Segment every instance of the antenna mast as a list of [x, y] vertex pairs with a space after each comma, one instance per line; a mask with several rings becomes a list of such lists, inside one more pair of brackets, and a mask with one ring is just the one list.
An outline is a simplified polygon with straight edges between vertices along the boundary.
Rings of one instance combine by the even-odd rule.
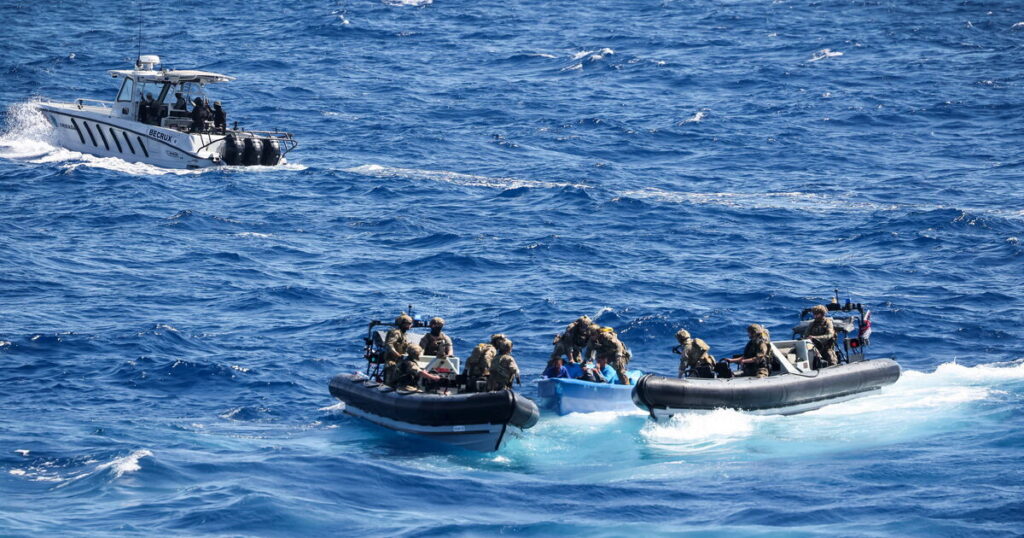
[[142, 18], [142, 0], [137, 0], [138, 10], [138, 53], [136, 63], [137, 67], [141, 66], [141, 54], [142, 32], [143, 19]]

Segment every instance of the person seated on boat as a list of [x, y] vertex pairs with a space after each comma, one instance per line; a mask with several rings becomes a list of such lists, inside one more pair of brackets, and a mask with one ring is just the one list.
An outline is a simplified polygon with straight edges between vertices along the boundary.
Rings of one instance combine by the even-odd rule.
[[422, 337], [419, 342], [419, 346], [423, 348], [425, 355], [430, 355], [438, 357], [450, 357], [454, 356], [453, 345], [451, 338], [446, 334], [442, 330], [445, 324], [445, 320], [439, 317], [434, 317], [427, 323], [431, 331]]
[[565, 357], [571, 362], [579, 363], [582, 362], [582, 351], [589, 341], [594, 325], [591, 319], [587, 316], [583, 315], [575, 321], [569, 324], [564, 332], [556, 336], [553, 341], [554, 349], [551, 355], [551, 359], [558, 357]]
[[479, 343], [471, 352], [466, 361], [465, 371], [467, 392], [478, 392], [486, 390], [486, 381], [490, 374], [491, 365], [496, 354], [495, 346], [490, 343]]
[[588, 356], [593, 356], [599, 359], [603, 357], [616, 373], [620, 384], [630, 386], [631, 382], [626, 372], [626, 368], [631, 358], [631, 353], [619, 339], [611, 327], [603, 327], [598, 329], [588, 348]]
[[212, 114], [214, 125], [214, 129], [222, 134], [226, 132], [227, 124], [226, 113], [222, 107], [220, 101], [215, 101]]
[[205, 124], [210, 118], [209, 110], [200, 97], [196, 97], [194, 100], [194, 106], [191, 114], [192, 124], [189, 132], [204, 132], [206, 128]]
[[568, 370], [564, 364], [564, 359], [561, 357], [554, 357], [547, 362], [547, 366], [542, 375], [548, 378], [570, 378]]
[[614, 384], [620, 378], [615, 370], [608, 362], [607, 357], [599, 357], [595, 366], [589, 363], [583, 367], [584, 375], [579, 379], [596, 383]]
[[726, 368], [715, 368], [720, 377], [733, 377], [732, 372], [725, 363], [739, 363], [742, 370], [741, 376], [766, 377], [770, 375], [771, 349], [768, 331], [762, 326], [758, 324], [750, 324], [747, 329], [749, 340], [744, 349], [743, 354], [722, 360], [719, 365], [725, 364]]
[[813, 321], [806, 327], [802, 337], [811, 341], [820, 358], [820, 367], [834, 366], [838, 365], [838, 357], [835, 350], [836, 340], [836, 333], [834, 327], [833, 320], [827, 316], [827, 308], [823, 305], [817, 305], [812, 308]]
[[680, 345], [673, 349], [680, 355], [680, 360], [678, 373], [680, 378], [688, 377], [709, 378], [714, 378], [715, 358], [708, 353], [710, 348], [702, 339], [692, 338], [689, 332], [684, 329], [680, 329], [675, 336]]
[[394, 386], [394, 381], [397, 375], [397, 367], [402, 358], [406, 354], [410, 344], [406, 338], [406, 333], [413, 325], [413, 321], [411, 317], [403, 313], [395, 318], [395, 326], [388, 331], [385, 336], [384, 349], [384, 383], [390, 386]]
[[487, 385], [488, 391], [497, 391], [511, 389], [513, 381], [521, 383], [519, 368], [514, 358], [511, 354], [513, 344], [511, 340], [501, 334], [502, 338], [496, 342], [495, 347], [498, 353], [492, 363]]
[[431, 382], [437, 383], [441, 380], [440, 376], [424, 371], [418, 362], [422, 357], [423, 351], [417, 344], [409, 344], [406, 350], [407, 354], [404, 358], [398, 365], [394, 382], [392, 386], [399, 390], [408, 391], [415, 391], [419, 390], [418, 383], [420, 379]]
[[171, 106], [171, 111], [172, 115], [181, 116], [187, 116], [187, 101], [184, 96], [182, 92], [177, 92], [174, 94], [175, 98], [175, 102]]

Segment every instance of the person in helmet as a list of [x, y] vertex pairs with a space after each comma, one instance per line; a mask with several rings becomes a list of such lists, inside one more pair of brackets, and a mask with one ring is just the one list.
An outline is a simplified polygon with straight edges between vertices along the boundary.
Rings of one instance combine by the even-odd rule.
[[588, 347], [587, 356], [593, 356], [597, 360], [604, 358], [616, 373], [619, 384], [630, 386], [631, 382], [625, 369], [631, 358], [631, 353], [619, 339], [611, 327], [602, 327], [597, 330]]
[[692, 338], [689, 332], [684, 329], [680, 329], [675, 336], [680, 345], [673, 349], [680, 354], [680, 359], [678, 373], [680, 378], [687, 377], [714, 378], [715, 358], [708, 353], [710, 348], [702, 339]]
[[503, 335], [493, 335], [501, 337], [494, 344], [498, 354], [493, 361], [487, 383], [487, 389], [490, 391], [497, 391], [511, 389], [513, 381], [521, 382], [519, 369], [515, 359], [511, 354], [513, 346], [512, 341]]
[[431, 331], [419, 340], [419, 345], [423, 350], [424, 355], [440, 357], [450, 357], [454, 356], [453, 345], [451, 338], [446, 334], [442, 330], [445, 324], [445, 320], [439, 317], [434, 317], [427, 323]]
[[206, 122], [209, 121], [210, 117], [209, 109], [200, 97], [196, 97], [194, 100], [194, 106], [191, 114], [192, 124], [190, 130], [192, 132], [203, 132], [206, 128]]
[[577, 363], [582, 362], [582, 350], [587, 344], [590, 338], [594, 324], [588, 316], [584, 315], [575, 321], [569, 324], [564, 332], [556, 336], [553, 341], [554, 348], [550, 358], [565, 357], [568, 361]]
[[811, 340], [814, 347], [820, 357], [823, 366], [834, 366], [838, 364], [838, 357], [835, 349], [836, 343], [836, 333], [834, 327], [833, 320], [827, 316], [827, 308], [823, 305], [816, 305], [812, 309], [813, 320], [806, 328], [803, 334], [803, 338]]
[[212, 116], [214, 124], [214, 129], [222, 134], [226, 132], [227, 121], [226, 118], [226, 112], [222, 107], [220, 101], [215, 101], [212, 113]]
[[[758, 324], [750, 324], [747, 329], [749, 340], [744, 349], [743, 353], [723, 360], [720, 364], [727, 363], [738, 363], [741, 367], [743, 376], [766, 377], [770, 375], [771, 353], [770, 341], [767, 329]], [[720, 377], [732, 377], [731, 369], [725, 368], [730, 373], [723, 375], [724, 371], [719, 371]]]
[[442, 379], [438, 376], [430, 373], [423, 370], [418, 361], [422, 358], [423, 352], [422, 348], [415, 344], [409, 344], [406, 349], [407, 354], [398, 365], [393, 386], [397, 389], [405, 391], [419, 391], [418, 384], [420, 379], [436, 383]]
[[478, 392], [486, 389], [486, 381], [490, 374], [492, 364], [494, 358], [497, 353], [495, 346], [490, 343], [479, 343], [472, 351], [466, 361], [465, 370], [467, 392]]
[[397, 367], [398, 363], [407, 352], [409, 344], [406, 338], [406, 333], [413, 325], [413, 321], [411, 317], [403, 313], [395, 318], [395, 326], [388, 331], [385, 336], [384, 349], [384, 360], [385, 364], [384, 375], [384, 383], [393, 387], [397, 374]]

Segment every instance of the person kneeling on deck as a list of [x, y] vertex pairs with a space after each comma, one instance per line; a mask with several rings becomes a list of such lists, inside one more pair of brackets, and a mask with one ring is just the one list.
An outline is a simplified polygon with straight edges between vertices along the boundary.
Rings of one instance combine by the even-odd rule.
[[593, 355], [598, 359], [603, 357], [617, 374], [620, 384], [626, 385], [630, 385], [631, 382], [626, 372], [626, 366], [629, 362], [631, 358], [631, 353], [626, 347], [617, 337], [612, 327], [602, 327], [597, 332], [596, 336], [593, 338], [588, 351], [588, 355]]
[[402, 362], [398, 365], [395, 381], [393, 386], [398, 390], [407, 391], [418, 391], [418, 380], [422, 379], [436, 383], [440, 381], [441, 377], [422, 370], [418, 362], [421, 359], [423, 350], [417, 344], [409, 344], [407, 348], [407, 354]]
[[812, 307], [813, 320], [807, 327], [803, 335], [804, 339], [810, 339], [822, 362], [816, 368], [838, 365], [838, 358], [835, 350], [836, 340], [836, 334], [832, 319], [826, 316], [827, 309], [823, 304]]
[[542, 375], [548, 378], [569, 378], [570, 376], [568, 370], [564, 365], [564, 359], [561, 357], [556, 357], [549, 360], [547, 366]]
[[423, 348], [423, 354], [442, 358], [454, 356], [452, 339], [446, 334], [442, 330], [445, 324], [445, 320], [439, 317], [434, 317], [429, 321], [428, 325], [430, 332], [422, 337], [418, 345]]
[[554, 348], [550, 358], [565, 357], [571, 362], [582, 363], [582, 349], [586, 346], [588, 341], [592, 335], [592, 331], [596, 328], [589, 316], [583, 315], [575, 321], [569, 324], [566, 329], [562, 334], [556, 336], [553, 342]]
[[732, 370], [728, 367], [728, 363], [740, 363], [742, 370], [741, 375], [745, 376], [766, 377], [770, 375], [769, 365], [771, 364], [771, 349], [768, 331], [762, 326], [758, 324], [750, 324], [747, 329], [749, 340], [744, 349], [743, 354], [724, 359], [716, 365], [716, 372], [721, 377], [733, 377]]
[[404, 313], [395, 318], [395, 327], [389, 330], [385, 335], [384, 350], [384, 359], [385, 363], [384, 376], [383, 380], [386, 385], [394, 386], [394, 381], [397, 376], [397, 370], [398, 364], [406, 353], [410, 344], [406, 338], [406, 332], [413, 326], [413, 319]]
[[486, 390], [486, 383], [490, 373], [493, 360], [497, 352], [494, 345], [487, 343], [479, 343], [472, 351], [466, 361], [465, 371], [467, 392], [480, 392]]
[[673, 349], [680, 355], [680, 360], [678, 373], [680, 378], [688, 377], [707, 378], [714, 378], [715, 360], [708, 352], [710, 348], [701, 338], [691, 338], [690, 333], [684, 329], [680, 329], [675, 335], [680, 345]]
[[488, 391], [497, 391], [511, 389], [513, 381], [520, 382], [519, 369], [517, 364], [511, 353], [513, 346], [512, 341], [502, 335], [495, 335], [502, 337], [494, 344], [499, 355], [493, 360], [487, 385]]

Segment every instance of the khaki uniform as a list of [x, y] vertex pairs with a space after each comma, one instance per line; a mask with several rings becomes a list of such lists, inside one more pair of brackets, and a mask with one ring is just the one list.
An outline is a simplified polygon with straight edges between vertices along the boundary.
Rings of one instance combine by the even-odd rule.
[[398, 374], [397, 367], [399, 362], [406, 353], [409, 345], [404, 332], [398, 328], [393, 328], [386, 333], [385, 340], [384, 358], [385, 362], [384, 377], [384, 383], [389, 386], [395, 386], [395, 382]]
[[399, 363], [396, 369], [396, 373], [393, 385], [396, 388], [407, 390], [418, 390], [418, 383], [422, 369], [419, 365], [417, 361], [410, 358], [406, 358]]
[[807, 328], [803, 337], [811, 339], [814, 346], [821, 357], [823, 362], [828, 366], [834, 366], [838, 364], [838, 357], [835, 350], [836, 334], [832, 318], [824, 317], [821, 320], [814, 319]]
[[491, 364], [490, 374], [487, 380], [487, 389], [490, 391], [495, 391], [511, 389], [513, 381], [519, 378], [519, 369], [514, 357], [510, 354], [506, 353], [496, 357]]
[[428, 355], [437, 356], [440, 349], [443, 345], [445, 351], [443, 356], [454, 356], [452, 339], [442, 331], [439, 335], [435, 336], [431, 333], [424, 335], [419, 342], [420, 347], [423, 348], [423, 354]]
[[474, 348], [467, 359], [465, 369], [467, 381], [467, 388], [471, 391], [477, 391], [477, 381], [487, 379], [490, 373], [493, 360], [496, 354], [496, 348], [490, 344], [481, 343]]
[[630, 381], [626, 372], [626, 368], [631, 358], [631, 354], [612, 332], [599, 332], [592, 340], [590, 351], [594, 354], [596, 358], [605, 358], [618, 375], [620, 383], [624, 385], [629, 385]]
[[767, 377], [770, 375], [769, 366], [771, 358], [771, 351], [769, 343], [767, 339], [760, 335], [748, 341], [744, 349], [742, 359], [748, 359], [753, 358], [758, 359], [754, 362], [742, 364], [742, 375], [746, 376]]
[[714, 377], [713, 370], [715, 366], [715, 358], [708, 353], [710, 347], [701, 339], [695, 338], [689, 340], [687, 344], [683, 345], [680, 355], [679, 372], [679, 377], [684, 378], [687, 368], [697, 377], [707, 378], [708, 377]]
[[566, 330], [561, 334], [556, 336], [553, 341], [554, 349], [550, 357], [552, 359], [563, 357], [567, 358], [571, 362], [582, 362], [582, 350], [587, 345], [589, 338], [590, 326], [582, 324], [578, 320], [569, 324]]

